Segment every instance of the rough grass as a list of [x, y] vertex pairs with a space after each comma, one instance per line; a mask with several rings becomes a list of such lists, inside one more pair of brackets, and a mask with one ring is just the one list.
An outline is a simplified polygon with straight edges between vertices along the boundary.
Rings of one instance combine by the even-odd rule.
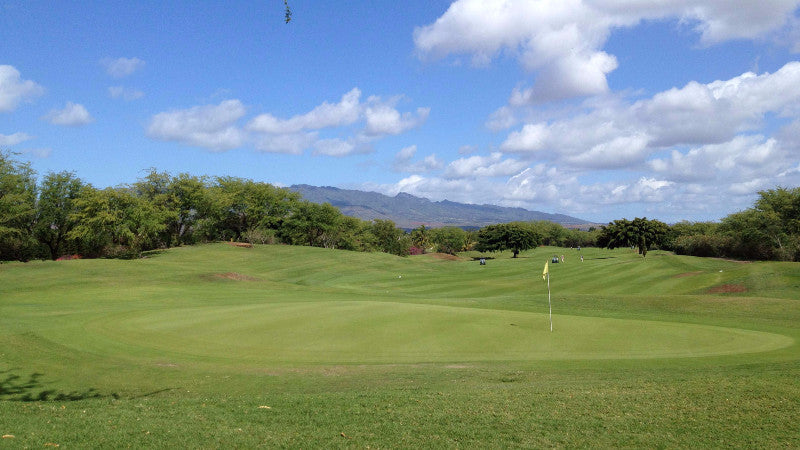
[[[796, 413], [800, 410], [800, 265], [789, 263], [740, 263], [651, 252], [645, 261], [630, 251], [583, 249], [584, 263], [573, 249], [540, 248], [514, 259], [498, 253], [483, 266], [466, 258], [452, 261], [425, 254], [408, 258], [284, 246], [241, 248], [223, 244], [175, 249], [135, 261], [85, 260], [0, 264], [0, 436], [0, 447], [203, 447], [622, 447], [799, 447]], [[540, 271], [552, 254], [565, 254], [566, 263], [550, 265], [555, 332], [549, 333], [546, 286]], [[745, 286], [735, 293], [723, 286]]]

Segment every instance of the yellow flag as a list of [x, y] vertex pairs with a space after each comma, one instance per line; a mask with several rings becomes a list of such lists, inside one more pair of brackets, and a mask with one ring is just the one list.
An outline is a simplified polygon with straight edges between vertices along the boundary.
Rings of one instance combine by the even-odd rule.
[[546, 262], [544, 268], [542, 276], [545, 281], [549, 272], [548, 266], [549, 262]]

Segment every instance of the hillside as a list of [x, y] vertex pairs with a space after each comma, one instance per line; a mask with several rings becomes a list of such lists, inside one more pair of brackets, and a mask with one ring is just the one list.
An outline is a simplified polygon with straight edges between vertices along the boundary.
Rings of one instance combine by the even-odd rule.
[[290, 189], [299, 193], [307, 200], [316, 203], [329, 203], [338, 208], [346, 215], [356, 217], [363, 220], [386, 219], [393, 220], [400, 228], [415, 228], [423, 224], [432, 227], [444, 226], [479, 227], [492, 224], [516, 221], [537, 221], [542, 220], [551, 221], [566, 226], [589, 226], [592, 222], [561, 214], [552, 214], [520, 208], [503, 207], [494, 205], [481, 205], [467, 204], [449, 201], [433, 201], [404, 193], [400, 193], [393, 197], [374, 192], [342, 189], [331, 187], [319, 187], [302, 184], [290, 186]]

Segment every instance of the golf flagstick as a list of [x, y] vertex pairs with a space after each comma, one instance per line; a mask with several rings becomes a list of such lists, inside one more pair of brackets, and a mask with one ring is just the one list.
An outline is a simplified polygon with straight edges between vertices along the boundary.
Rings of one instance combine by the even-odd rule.
[[543, 273], [543, 278], [547, 280], [548, 294], [549, 313], [550, 325], [550, 331], [553, 332], [552, 315], [552, 311], [551, 298], [549, 278], [549, 265], [548, 267], [549, 262], [546, 262]]

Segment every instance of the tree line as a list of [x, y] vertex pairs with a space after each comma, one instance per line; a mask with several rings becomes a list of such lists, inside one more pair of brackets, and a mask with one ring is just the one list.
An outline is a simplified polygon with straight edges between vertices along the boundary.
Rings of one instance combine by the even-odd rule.
[[152, 169], [135, 183], [114, 187], [96, 188], [70, 172], [47, 173], [39, 183], [30, 165], [16, 160], [10, 152], [0, 152], [0, 260], [54, 259], [66, 255], [80, 255], [84, 257], [136, 257], [149, 250], [214, 241], [229, 241], [259, 243], [280, 243], [364, 251], [382, 251], [399, 255], [408, 254], [409, 237], [390, 220], [365, 221], [344, 215], [330, 204], [317, 204], [302, 200], [297, 193], [265, 183], [234, 177], [210, 177], [181, 174], [175, 176]]
[[456, 227], [427, 228], [423, 225], [407, 232], [399, 228], [390, 220], [363, 220], [344, 215], [330, 204], [317, 204], [303, 200], [298, 193], [266, 183], [234, 177], [211, 177], [186, 174], [173, 175], [152, 169], [134, 183], [115, 187], [96, 188], [70, 172], [47, 173], [39, 182], [30, 164], [16, 160], [13, 153], [0, 151], [0, 260], [56, 259], [63, 256], [132, 258], [150, 250], [215, 241], [232, 241], [256, 244], [278, 243], [360, 251], [380, 251], [402, 256], [430, 252], [456, 253], [473, 250], [480, 252], [511, 251], [515, 258], [519, 252], [542, 245], [566, 247], [629, 247], [645, 256], [650, 249], [672, 250], [679, 254], [753, 259], [799, 261], [800, 257], [800, 188], [762, 191], [753, 208], [730, 215], [719, 222], [682, 222], [672, 225], [645, 218], [619, 219], [597, 229], [577, 230], [546, 221], [494, 224], [471, 231]]

